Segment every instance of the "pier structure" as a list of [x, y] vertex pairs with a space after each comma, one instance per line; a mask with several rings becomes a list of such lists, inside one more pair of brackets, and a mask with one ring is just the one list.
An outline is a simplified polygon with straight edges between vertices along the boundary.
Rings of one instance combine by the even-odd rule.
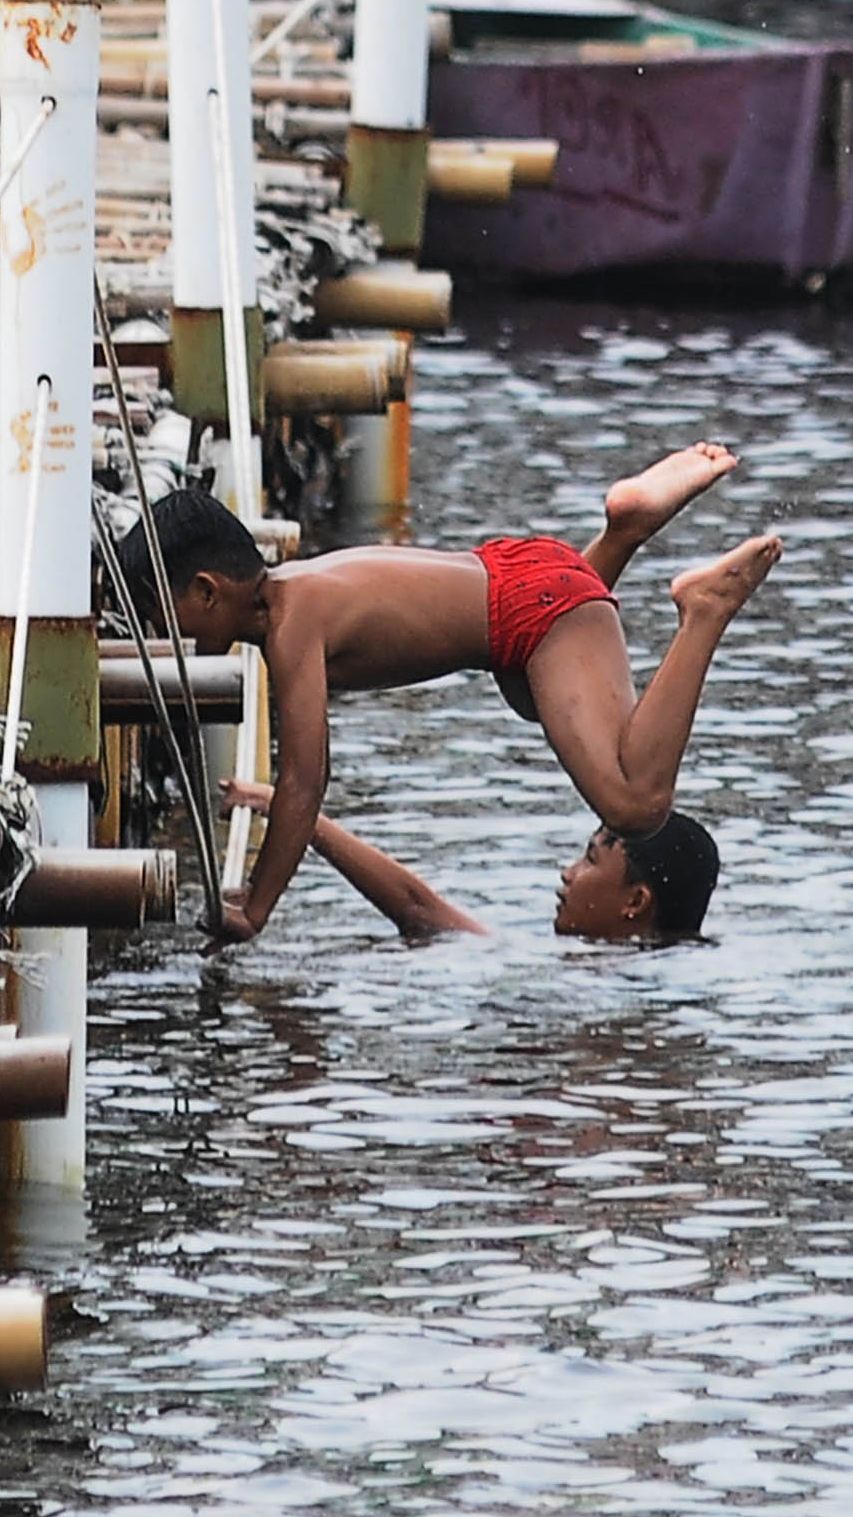
[[[85, 851], [89, 841], [89, 782], [97, 778], [99, 757], [98, 653], [91, 597], [91, 407], [96, 111], [99, 52], [98, 5], [81, 0], [61, 5], [16, 0], [4, 5], [0, 45], [0, 163], [10, 164], [46, 102], [52, 102], [50, 115], [7, 189], [0, 208], [0, 526], [0, 645], [7, 669], [19, 610], [29, 488], [34, 472], [40, 471], [29, 580], [27, 673], [23, 707], [34, 726], [24, 754], [36, 787], [43, 845]], [[82, 1188], [85, 1162], [84, 1085], [86, 1032], [87, 944], [85, 928], [20, 930], [14, 947], [41, 966], [37, 977], [8, 973], [4, 1020], [16, 1021], [23, 1036], [69, 1036], [72, 1050], [68, 1115], [62, 1120], [15, 1126], [14, 1153], [5, 1166], [16, 1178]], [[41, 436], [36, 431], [40, 400], [47, 411]]]

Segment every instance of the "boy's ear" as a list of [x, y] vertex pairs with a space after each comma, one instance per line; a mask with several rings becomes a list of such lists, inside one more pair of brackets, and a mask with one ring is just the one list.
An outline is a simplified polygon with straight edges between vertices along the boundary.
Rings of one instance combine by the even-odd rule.
[[206, 571], [200, 570], [193, 575], [191, 583], [191, 588], [202, 601], [205, 606], [212, 606], [219, 599], [219, 587], [215, 576]]
[[646, 919], [653, 913], [655, 904], [654, 895], [649, 885], [643, 882], [639, 882], [632, 885], [624, 905], [623, 914], [629, 920], [634, 921]]

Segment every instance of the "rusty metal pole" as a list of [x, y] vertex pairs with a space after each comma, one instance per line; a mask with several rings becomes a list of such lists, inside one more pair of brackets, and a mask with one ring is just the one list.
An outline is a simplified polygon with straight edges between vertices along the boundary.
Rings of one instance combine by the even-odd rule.
[[0, 1287], [0, 1391], [22, 1391], [39, 1389], [45, 1384], [47, 1364], [47, 1342], [46, 1303], [41, 1293], [26, 1287]]
[[[62, 4], [4, 0], [0, 36], [0, 162], [12, 162], [18, 144], [47, 97], [56, 103], [4, 198], [0, 244], [0, 566], [0, 698], [4, 692], [23, 546], [24, 510], [33, 448], [33, 397], [41, 375], [50, 379], [51, 389], [34, 556], [30, 627], [23, 713], [34, 725], [23, 756], [30, 775], [40, 780], [38, 795], [45, 844], [83, 849], [88, 845], [89, 815], [87, 781], [98, 773], [97, 645], [90, 600], [91, 398], [96, 112], [99, 48], [99, 12], [94, 0], [69, 0]], [[84, 1086], [86, 993], [86, 932], [52, 930], [20, 933], [17, 948], [44, 956], [40, 984], [8, 973], [4, 1019], [18, 1021], [23, 1035], [71, 1036], [73, 1055], [68, 1115], [63, 1121], [30, 1124], [0, 1138], [0, 1177], [42, 1181], [74, 1189], [83, 1186], [85, 1162]]]

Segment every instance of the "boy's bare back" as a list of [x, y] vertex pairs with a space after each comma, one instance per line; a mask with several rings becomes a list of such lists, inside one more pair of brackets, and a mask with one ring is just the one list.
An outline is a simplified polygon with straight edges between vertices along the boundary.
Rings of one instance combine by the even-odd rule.
[[489, 657], [486, 571], [474, 552], [450, 552], [416, 548], [378, 546], [341, 550], [310, 560], [282, 565], [269, 573], [262, 590], [270, 622], [264, 650], [273, 675], [283, 676], [303, 649], [322, 647], [328, 688], [336, 690], [387, 688], [429, 680], [462, 668], [487, 668]]

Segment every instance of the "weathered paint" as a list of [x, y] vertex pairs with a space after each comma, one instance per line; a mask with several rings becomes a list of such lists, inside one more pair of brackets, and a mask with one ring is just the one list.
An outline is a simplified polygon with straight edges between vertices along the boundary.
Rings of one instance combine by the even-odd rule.
[[[33, 618], [30, 623], [22, 711], [23, 719], [33, 724], [18, 768], [34, 782], [92, 781], [99, 776], [100, 714], [96, 623], [93, 617], [73, 618]], [[4, 617], [0, 619], [0, 703], [5, 708], [15, 623], [13, 618]]]
[[[171, 320], [172, 337], [171, 350], [175, 407], [201, 424], [214, 426], [220, 433], [227, 430], [228, 413], [224, 350], [223, 318], [221, 310], [174, 307]], [[264, 348], [263, 314], [258, 307], [252, 306], [244, 311], [253, 427], [259, 431], [263, 424], [263, 400], [260, 371]]]
[[383, 247], [386, 254], [415, 255], [420, 249], [423, 238], [427, 185], [428, 130], [400, 130], [365, 126], [352, 123], [348, 134], [346, 188], [347, 202], [366, 219], [375, 222], [382, 232]]

